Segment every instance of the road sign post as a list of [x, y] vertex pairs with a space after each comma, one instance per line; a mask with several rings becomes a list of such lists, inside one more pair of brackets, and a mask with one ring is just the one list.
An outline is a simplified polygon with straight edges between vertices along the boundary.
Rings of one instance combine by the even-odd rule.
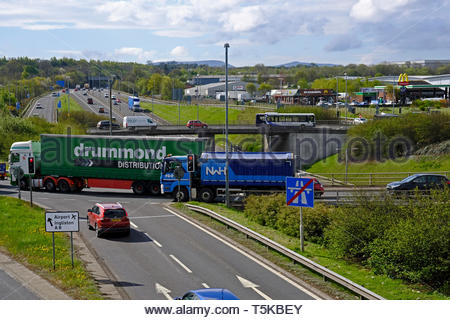
[[73, 232], [79, 232], [79, 211], [45, 211], [45, 226], [46, 232], [52, 232], [53, 252], [53, 270], [55, 270], [55, 247], [54, 232], [70, 232], [71, 244], [71, 255], [72, 269], [74, 266], [74, 261], [73, 238]]
[[301, 251], [304, 252], [303, 215], [302, 207], [314, 207], [314, 183], [313, 179], [307, 178], [302, 178], [286, 177], [286, 202], [288, 206], [296, 206], [300, 207], [300, 224], [299, 228], [300, 234], [300, 243]]

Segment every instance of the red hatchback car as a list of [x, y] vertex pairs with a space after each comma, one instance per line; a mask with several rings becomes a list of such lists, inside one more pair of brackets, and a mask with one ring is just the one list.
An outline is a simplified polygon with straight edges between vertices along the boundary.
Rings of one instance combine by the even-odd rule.
[[302, 178], [306, 178], [313, 179], [314, 181], [314, 198], [319, 198], [323, 195], [324, 191], [324, 187], [323, 186], [317, 178], [310, 177], [306, 177], [302, 176]]
[[106, 233], [122, 233], [125, 235], [129, 235], [130, 231], [130, 222], [126, 211], [120, 203], [96, 203], [92, 209], [88, 209], [87, 221], [88, 229], [96, 231], [97, 237], [99, 237]]
[[207, 124], [202, 122], [199, 120], [189, 120], [186, 125], [189, 128], [208, 128], [208, 126]]

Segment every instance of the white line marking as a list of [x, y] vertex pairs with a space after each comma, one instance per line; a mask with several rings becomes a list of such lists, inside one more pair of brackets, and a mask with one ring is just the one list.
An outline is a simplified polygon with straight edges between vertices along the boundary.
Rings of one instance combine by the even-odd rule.
[[192, 273], [192, 271], [178, 259], [173, 255], [170, 255], [171, 258], [176, 262], [189, 273]]
[[137, 229], [139, 227], [131, 221], [130, 222], [130, 223], [133, 227]]
[[75, 200], [77, 199], [73, 199], [65, 198], [62, 200], [66, 201], [70, 201]]
[[205, 288], [210, 288], [206, 283], [202, 283], [202, 286]]
[[156, 216], [146, 216], [136, 217], [132, 217], [132, 219], [141, 219], [156, 218], [172, 217], [174, 217], [174, 215], [160, 215]]
[[157, 241], [152, 239], [152, 240], [158, 247], [162, 248], [162, 245]]
[[240, 253], [261, 266], [267, 270], [271, 272], [287, 282], [301, 291], [308, 294], [312, 297], [317, 300], [322, 300], [320, 297], [298, 284], [277, 271], [248, 254], [244, 251], [227, 242], [209, 231], [200, 226], [197, 225], [186, 218], [167, 208], [163, 208], [167, 211], [175, 215], [197, 228], [208, 234], [233, 249]]

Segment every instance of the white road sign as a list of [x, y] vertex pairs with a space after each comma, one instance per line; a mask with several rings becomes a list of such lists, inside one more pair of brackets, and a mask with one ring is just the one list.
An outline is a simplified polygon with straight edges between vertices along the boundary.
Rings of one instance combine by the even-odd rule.
[[45, 216], [45, 220], [46, 232], [79, 232], [79, 212], [75, 211], [61, 211], [59, 212], [46, 212]]

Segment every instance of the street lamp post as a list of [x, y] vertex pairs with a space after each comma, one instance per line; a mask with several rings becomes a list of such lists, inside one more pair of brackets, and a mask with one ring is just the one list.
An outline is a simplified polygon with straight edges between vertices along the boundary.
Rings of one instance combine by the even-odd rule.
[[225, 95], [226, 109], [225, 116], [226, 114], [225, 121], [225, 134], [226, 138], [225, 145], [226, 160], [225, 169], [225, 175], [226, 181], [225, 190], [226, 206], [230, 208], [229, 186], [229, 165], [228, 142], [228, 48], [231, 46], [227, 43], [226, 42], [224, 46], [225, 50]]
[[109, 80], [109, 110], [110, 108], [109, 117], [109, 123], [110, 121], [109, 132], [110, 136], [112, 136], [112, 101], [111, 94], [112, 96], [112, 85], [115, 78], [115, 76], [113, 76], [112, 79]]
[[345, 112], [345, 121], [347, 121], [348, 102], [347, 87], [347, 74], [346, 72], [344, 73], [345, 79], [345, 109], [346, 107]]
[[196, 95], [197, 111], [197, 120], [199, 120], [199, 100], [198, 102], [199, 97], [198, 86], [199, 78], [199, 74], [197, 74], [197, 81], [196, 85], [197, 85], [196, 91]]

